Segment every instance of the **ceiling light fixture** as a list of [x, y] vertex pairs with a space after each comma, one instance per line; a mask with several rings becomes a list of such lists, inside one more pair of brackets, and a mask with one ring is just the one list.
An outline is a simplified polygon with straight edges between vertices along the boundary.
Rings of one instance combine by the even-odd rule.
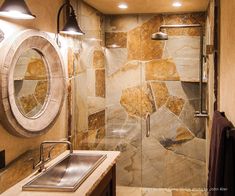
[[179, 2], [174, 2], [172, 5], [175, 7], [181, 7], [183, 5]]
[[128, 7], [129, 6], [125, 3], [121, 3], [117, 6], [121, 9], [127, 9]]
[[7, 18], [20, 19], [34, 19], [36, 16], [32, 14], [24, 0], [5, 0], [1, 6], [0, 9], [0, 16], [7, 17]]
[[[59, 44], [58, 35], [60, 33], [70, 35], [83, 35], [85, 34], [81, 29], [78, 24], [75, 13], [74, 9], [70, 3], [70, 1], [66, 1], [60, 8], [58, 12], [57, 19], [57, 40], [56, 40], [58, 45], [61, 45]], [[60, 16], [61, 12], [64, 7], [68, 8], [69, 12], [69, 16], [67, 17], [67, 21], [63, 29], [60, 32]]]

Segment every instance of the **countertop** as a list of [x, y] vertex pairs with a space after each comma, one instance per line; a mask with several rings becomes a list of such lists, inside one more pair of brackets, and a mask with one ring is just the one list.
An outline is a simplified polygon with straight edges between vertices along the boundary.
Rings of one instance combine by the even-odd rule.
[[[99, 183], [109, 170], [115, 163], [118, 156], [119, 156], [120, 152], [114, 151], [91, 151], [79, 150], [75, 150], [74, 153], [88, 153], [95, 154], [93, 153], [105, 154], [108, 156], [107, 157], [95, 170], [81, 185], [75, 192], [51, 192], [29, 191], [22, 191], [22, 186], [24, 185], [38, 175], [37, 172], [34, 173], [28, 177], [18, 183], [0, 195], [5, 196], [58, 196], [56, 195], [61, 196], [73, 195], [80, 196], [89, 195]], [[55, 159], [45, 165], [49, 167], [54, 164], [60, 160], [68, 154], [69, 154], [69, 151], [66, 151], [59, 156]]]

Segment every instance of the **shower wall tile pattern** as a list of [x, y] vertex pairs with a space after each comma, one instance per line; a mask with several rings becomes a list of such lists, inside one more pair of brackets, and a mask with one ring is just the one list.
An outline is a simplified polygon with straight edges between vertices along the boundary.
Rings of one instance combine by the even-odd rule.
[[[81, 56], [81, 64], [86, 68], [88, 112], [87, 117], [87, 128], [83, 130], [79, 129], [77, 135], [78, 149], [115, 150], [122, 151], [117, 164], [117, 184], [123, 186], [158, 188], [206, 188], [206, 166], [205, 155], [206, 151], [205, 128], [205, 119], [194, 118], [194, 112], [199, 108], [199, 65], [200, 33], [199, 29], [175, 29], [167, 30], [170, 36], [169, 41], [151, 41], [151, 34], [157, 31], [162, 24], [184, 24], [205, 23], [205, 13], [157, 15], [125, 15], [105, 16], [105, 20], [95, 14], [87, 8], [90, 17], [96, 18], [97, 26], [89, 30], [87, 35], [100, 33], [103, 24], [105, 30], [104, 37], [105, 49], [102, 48], [102, 42], [91, 42], [84, 40]], [[151, 132], [150, 137], [146, 138], [146, 116], [149, 112], [151, 119]], [[111, 45], [118, 46], [117, 48], [110, 48]]]
[[[205, 13], [195, 13], [194, 14], [166, 15], [137, 15], [115, 16], [106, 16], [105, 24], [106, 36], [106, 43], [120, 45], [121, 48], [106, 48], [106, 54], [107, 69], [106, 78], [106, 138], [98, 147], [110, 150], [120, 150], [122, 153], [117, 164], [117, 181], [119, 185], [126, 186], [162, 188], [205, 188], [206, 184], [205, 137], [205, 123], [203, 119], [194, 118], [194, 112], [198, 109], [199, 99], [199, 87], [198, 83], [199, 71], [200, 30], [195, 28], [185, 29], [175, 29], [167, 30], [170, 36], [169, 41], [151, 41], [151, 34], [157, 31], [162, 24], [186, 24], [205, 23]], [[149, 138], [145, 137], [146, 125], [146, 116], [149, 112], [151, 119], [151, 133]]]

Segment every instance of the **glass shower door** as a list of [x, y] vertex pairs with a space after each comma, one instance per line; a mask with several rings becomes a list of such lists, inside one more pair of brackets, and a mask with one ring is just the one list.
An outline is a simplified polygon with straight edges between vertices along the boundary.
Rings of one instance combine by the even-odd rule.
[[[151, 35], [157, 32], [161, 24], [179, 24], [194, 20], [196, 23], [204, 17], [199, 14], [169, 15], [156, 15], [147, 20], [140, 26], [142, 63], [144, 64], [143, 73], [144, 80], [141, 88], [146, 89], [142, 99], [142, 111], [144, 117], [148, 112], [150, 115], [150, 125], [148, 125], [148, 118], [142, 119], [142, 187], [145, 192], [148, 188], [185, 189], [202, 189], [206, 187], [206, 160], [205, 119], [195, 118], [194, 115], [199, 106], [199, 74], [200, 31], [196, 29], [183, 30], [181, 29], [167, 30], [170, 40], [164, 41], [151, 40]], [[148, 127], [150, 134], [148, 134]]]

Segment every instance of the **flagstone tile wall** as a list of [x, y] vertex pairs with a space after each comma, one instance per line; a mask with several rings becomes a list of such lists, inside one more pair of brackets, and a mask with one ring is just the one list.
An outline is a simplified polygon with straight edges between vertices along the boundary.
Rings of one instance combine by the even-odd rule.
[[[151, 41], [151, 34], [157, 31], [162, 24], [194, 24], [198, 23], [205, 24], [205, 13], [194, 13], [192, 14], [174, 14], [109, 16], [105, 18], [106, 68], [106, 131], [105, 148], [120, 150], [122, 153], [117, 165], [117, 181], [120, 186], [138, 186], [160, 188], [206, 188], [206, 164], [205, 155], [206, 151], [205, 128], [205, 119], [194, 118], [194, 112], [198, 109], [199, 101], [199, 68], [200, 30], [195, 28], [183, 29], [168, 29], [169, 41]], [[145, 137], [146, 125], [146, 116], [149, 112], [151, 120], [151, 130], [150, 137]], [[110, 48], [110, 45], [115, 45], [119, 48]]]

